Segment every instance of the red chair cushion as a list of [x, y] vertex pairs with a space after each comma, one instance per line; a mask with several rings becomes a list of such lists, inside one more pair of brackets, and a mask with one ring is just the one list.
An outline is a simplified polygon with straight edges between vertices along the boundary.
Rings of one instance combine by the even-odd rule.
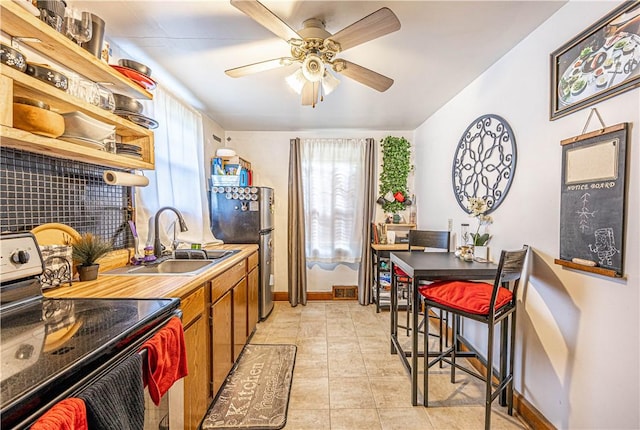
[[401, 268], [396, 265], [395, 267], [394, 265], [394, 274], [398, 276], [408, 276]]
[[[419, 293], [427, 299], [443, 305], [469, 313], [480, 315], [488, 315], [491, 297], [493, 289], [493, 285], [483, 282], [461, 281], [439, 281], [426, 286], [419, 287]], [[499, 287], [496, 302], [496, 310], [510, 302], [512, 298], [512, 292], [505, 287]]]

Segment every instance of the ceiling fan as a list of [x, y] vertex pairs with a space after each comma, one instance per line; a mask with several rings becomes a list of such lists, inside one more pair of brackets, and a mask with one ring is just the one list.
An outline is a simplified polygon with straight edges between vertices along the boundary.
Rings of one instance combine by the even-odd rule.
[[402, 26], [395, 14], [389, 9], [384, 7], [370, 14], [332, 35], [325, 29], [324, 24], [320, 19], [312, 18], [304, 21], [302, 29], [295, 31], [270, 10], [257, 0], [231, 0], [232, 5], [285, 41], [290, 45], [291, 56], [278, 58], [251, 64], [224, 71], [228, 76], [236, 78], [259, 72], [300, 63], [301, 67], [293, 74], [286, 78], [288, 83], [302, 98], [302, 104], [315, 107], [320, 93], [320, 100], [336, 88], [340, 81], [328, 69], [348, 77], [380, 92], [386, 91], [393, 83], [392, 79], [349, 61], [335, 57], [341, 52], [358, 45], [396, 31]]

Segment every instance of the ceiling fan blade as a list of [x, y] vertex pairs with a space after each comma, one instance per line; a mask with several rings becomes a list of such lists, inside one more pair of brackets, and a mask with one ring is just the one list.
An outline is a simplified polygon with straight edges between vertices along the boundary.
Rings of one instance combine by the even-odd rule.
[[251, 64], [231, 69], [226, 70], [225, 72], [228, 76], [236, 78], [245, 76], [251, 74], [273, 69], [290, 65], [293, 63], [293, 59], [285, 57], [279, 58], [265, 61]]
[[393, 32], [398, 30], [402, 27], [397, 17], [390, 9], [383, 7], [358, 21], [344, 28], [329, 38], [330, 39], [340, 44], [341, 52], [363, 43]]
[[231, 0], [231, 4], [251, 18], [276, 35], [287, 42], [292, 39], [303, 39], [293, 29], [257, 0]]
[[315, 107], [318, 98], [319, 88], [319, 82], [312, 82], [308, 81], [304, 86], [302, 90], [302, 105], [310, 105], [313, 107]]
[[348, 61], [340, 59], [339, 61], [340, 67], [334, 67], [335, 71], [357, 81], [378, 91], [383, 92], [387, 90], [394, 83], [393, 79], [387, 77], [371, 70]]

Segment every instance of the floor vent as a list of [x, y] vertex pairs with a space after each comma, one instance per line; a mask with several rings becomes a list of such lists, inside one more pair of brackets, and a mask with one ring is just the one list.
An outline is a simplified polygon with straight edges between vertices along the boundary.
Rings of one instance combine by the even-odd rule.
[[357, 286], [347, 286], [335, 285], [332, 287], [333, 295], [333, 300], [357, 300]]

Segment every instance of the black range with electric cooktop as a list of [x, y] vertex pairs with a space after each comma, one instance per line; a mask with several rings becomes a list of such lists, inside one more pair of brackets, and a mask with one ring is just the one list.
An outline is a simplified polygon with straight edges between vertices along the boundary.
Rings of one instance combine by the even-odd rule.
[[103, 376], [124, 359], [138, 352], [140, 345], [157, 333], [173, 316], [180, 315], [178, 299], [55, 299], [42, 297], [38, 276], [42, 273], [43, 263], [35, 237], [29, 233], [2, 234], [0, 238], [0, 303], [0, 357], [2, 365], [0, 388], [1, 428], [26, 428], [57, 402], [67, 397], [75, 397], [99, 377]]

